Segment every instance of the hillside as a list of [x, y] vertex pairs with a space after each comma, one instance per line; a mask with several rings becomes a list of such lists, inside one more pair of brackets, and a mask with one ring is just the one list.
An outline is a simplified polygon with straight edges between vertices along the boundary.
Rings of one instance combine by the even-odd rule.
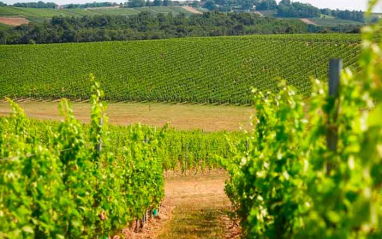
[[365, 25], [365, 23], [349, 20], [345, 20], [332, 17], [328, 16], [323, 16], [319, 18], [310, 18], [311, 21], [320, 26], [327, 27], [350, 26], [360, 26]]
[[87, 16], [102, 15], [120, 15], [124, 16], [133, 15], [137, 15], [143, 11], [148, 11], [155, 14], [162, 13], [171, 13], [174, 15], [181, 13], [183, 13], [187, 15], [191, 15], [192, 13], [186, 10], [181, 7], [152, 7], [130, 8], [98, 8], [76, 9], [78, 8], [70, 9], [59, 9], [61, 10], [51, 9], [27, 8], [5, 6], [7, 7], [0, 7], [0, 17], [23, 17], [27, 19], [32, 22], [38, 23], [42, 23], [43, 21], [53, 17], [54, 16], [77, 17]]
[[76, 99], [87, 99], [90, 85], [86, 78], [89, 73], [94, 73], [103, 86], [108, 100], [117, 101], [144, 101], [248, 104], [252, 102], [251, 86], [264, 90], [274, 90], [278, 84], [278, 77], [285, 78], [289, 84], [295, 85], [300, 93], [310, 93], [310, 76], [324, 78], [327, 74], [327, 65], [330, 58], [342, 58], [346, 67], [357, 67], [360, 50], [360, 35], [270, 35], [263, 36], [219, 37], [120, 42], [34, 45], [0, 46], [0, 51], [3, 56], [0, 68], [0, 97], [9, 96], [13, 97], [54, 99], [64, 97]]

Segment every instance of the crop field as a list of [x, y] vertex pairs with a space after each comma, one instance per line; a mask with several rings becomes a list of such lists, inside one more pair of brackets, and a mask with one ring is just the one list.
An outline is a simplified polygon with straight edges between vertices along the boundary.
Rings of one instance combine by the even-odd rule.
[[0, 30], [7, 30], [9, 27], [10, 26], [2, 23], [0, 23]]
[[309, 94], [311, 90], [310, 76], [325, 79], [328, 72], [328, 59], [333, 58], [343, 58], [345, 67], [356, 69], [361, 47], [359, 35], [272, 35], [262, 36], [195, 38], [143, 41], [70, 44], [33, 45], [0, 46], [3, 61], [0, 67], [0, 97], [9, 96], [17, 98], [54, 99], [65, 97], [73, 99], [88, 99], [90, 83], [86, 77], [92, 72], [103, 85], [107, 100], [116, 101], [143, 101], [236, 104], [244, 105], [252, 103], [251, 87], [273, 91], [277, 90], [280, 78], [286, 79], [287, 83], [296, 87], [299, 93]]
[[143, 11], [148, 11], [155, 14], [162, 13], [171, 13], [174, 15], [181, 13], [188, 15], [192, 15], [192, 13], [186, 10], [181, 7], [153, 7], [131, 8], [99, 8], [77, 9], [42, 9], [32, 8], [10, 7], [0, 7], [0, 17], [24, 17], [33, 22], [41, 23], [45, 20], [52, 18], [54, 16], [77, 17], [97, 15], [136, 15]]
[[340, 19], [327, 17], [328, 18], [311, 18], [310, 20], [320, 26], [329, 27], [336, 27], [340, 25], [349, 25], [360, 26], [365, 24], [360, 22], [355, 21], [347, 20]]

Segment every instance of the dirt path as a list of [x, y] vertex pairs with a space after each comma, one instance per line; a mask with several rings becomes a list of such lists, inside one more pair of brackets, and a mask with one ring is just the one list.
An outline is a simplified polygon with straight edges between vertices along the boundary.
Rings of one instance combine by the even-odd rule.
[[182, 8], [192, 13], [197, 14], [203, 14], [203, 13], [192, 7], [187, 6], [183, 6]]
[[23, 24], [28, 24], [29, 22], [26, 18], [16, 17], [0, 17], [0, 23], [1, 23], [12, 26], [19, 26]]
[[163, 204], [170, 208], [172, 213], [171, 219], [166, 223], [158, 233], [156, 238], [163, 239], [188, 238], [186, 239], [203, 238], [205, 239], [212, 238], [216, 239], [221, 238], [235, 238], [238, 229], [231, 226], [235, 225], [228, 218], [227, 213], [230, 208], [230, 203], [224, 192], [224, 183], [228, 175], [223, 171], [215, 171], [212, 173], [208, 173], [201, 175], [167, 177], [165, 187], [166, 195]]
[[300, 20], [309, 25], [313, 25], [317, 26], [317, 24], [309, 19], [305, 18], [301, 18]]
[[[189, 130], [196, 129], [202, 129], [206, 131], [214, 131], [223, 130], [238, 131], [240, 127], [247, 129], [251, 128], [249, 118], [254, 109], [248, 107], [226, 106], [196, 105], [178, 104], [150, 103], [109, 103], [107, 113], [111, 124], [118, 125], [125, 125], [137, 123], [139, 122], [143, 124], [162, 127], [165, 123], [170, 123], [170, 126], [179, 129]], [[33, 102], [20, 102], [19, 104], [25, 111], [28, 117], [42, 119], [59, 120], [63, 118], [59, 116], [58, 102]], [[86, 123], [90, 121], [90, 115], [91, 105], [88, 103], [72, 103], [76, 118]], [[11, 110], [9, 104], [4, 102], [0, 102], [0, 116], [8, 116]]]

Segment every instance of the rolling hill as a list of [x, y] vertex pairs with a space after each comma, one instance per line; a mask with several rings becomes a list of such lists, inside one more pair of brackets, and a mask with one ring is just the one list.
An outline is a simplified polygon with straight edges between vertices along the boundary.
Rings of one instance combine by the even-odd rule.
[[0, 97], [8, 96], [25, 98], [46, 99], [54, 99], [64, 97], [75, 99], [87, 99], [90, 85], [86, 75], [93, 73], [102, 84], [108, 100], [117, 101], [147, 101], [174, 102], [248, 104], [252, 102], [251, 86], [264, 90], [277, 90], [279, 77], [286, 79], [288, 83], [294, 85], [301, 94], [309, 94], [311, 83], [308, 77], [326, 78], [328, 61], [332, 58], [342, 58], [346, 67], [356, 68], [360, 52], [360, 35], [328, 34], [330, 35], [261, 35], [233, 37], [213, 37], [121, 42], [106, 42], [88, 43], [0, 46], [2, 61], [0, 68]]

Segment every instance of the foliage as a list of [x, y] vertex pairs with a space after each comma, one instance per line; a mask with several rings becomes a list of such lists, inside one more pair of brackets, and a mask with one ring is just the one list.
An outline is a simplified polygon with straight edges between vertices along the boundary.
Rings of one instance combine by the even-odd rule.
[[63, 6], [68, 9], [77, 8], [90, 8], [105, 7], [109, 7], [118, 6], [118, 4], [114, 2], [88, 2], [90, 3], [78, 4], [67, 4]]
[[[34, 126], [34, 122], [28, 119], [18, 105], [9, 100], [13, 108], [12, 116], [8, 118], [0, 118], [0, 213], [0, 236], [6, 238], [91, 238], [110, 235], [116, 230], [129, 224], [132, 220], [142, 217], [146, 210], [157, 208], [164, 195], [164, 187], [162, 162], [158, 156], [157, 149], [163, 136], [163, 131], [145, 133], [148, 140], [144, 140], [141, 126], [130, 127], [130, 136], [126, 140], [120, 157], [116, 157], [108, 147], [108, 133], [103, 104], [100, 100], [103, 93], [99, 88], [98, 83], [94, 83], [91, 97], [93, 105], [91, 118], [92, 122], [87, 131], [74, 117], [68, 101], [61, 100], [61, 111], [66, 119], [53, 128], [48, 125], [39, 129]], [[98, 147], [102, 141], [103, 148]], [[98, 124], [103, 119], [103, 125]]]
[[306, 18], [310, 18], [319, 17], [320, 15], [320, 10], [317, 8], [309, 4], [305, 4], [297, 2], [293, 2], [293, 3], [286, 4], [288, 3], [282, 4], [278, 7], [277, 16], [282, 17], [296, 17], [300, 18], [301, 17]]
[[364, 18], [365, 13], [361, 11], [357, 11], [353, 10], [354, 11], [344, 10], [337, 10], [339, 9], [330, 11], [330, 15], [336, 17], [340, 19], [357, 21], [360, 22], [365, 22], [365, 16]]
[[47, 2], [37, 1], [39, 2], [35, 2], [17, 3], [13, 4], [14, 7], [18, 7], [33, 8], [54, 8], [58, 5], [53, 2]]
[[[60, 17], [79, 18], [93, 16], [119, 16], [125, 18], [132, 15], [138, 15], [142, 12], [146, 12], [148, 11], [154, 15], [159, 14], [170, 14], [174, 16], [178, 15], [180, 13], [184, 13], [188, 15], [192, 15], [192, 13], [186, 10], [181, 7], [151, 7], [135, 8], [133, 9], [125, 7], [124, 8], [118, 7], [96, 7], [84, 8], [76, 5], [72, 7], [67, 6], [63, 9], [59, 8], [58, 9], [44, 8], [30, 8], [18, 7], [6, 6], [0, 7], [0, 17], [24, 17], [28, 19], [31, 23], [39, 25], [40, 27], [44, 27], [44, 22], [49, 22], [51, 18], [56, 17]], [[98, 4], [97, 2], [94, 4]]]
[[256, 6], [256, 10], [262, 11], [265, 10], [273, 10], [278, 8], [277, 2], [274, 0], [263, 0]]
[[145, 6], [145, 1], [143, 0], [129, 0], [127, 4], [127, 6], [133, 8], [137, 7], [141, 7]]
[[[254, 119], [255, 129], [247, 135], [248, 148], [240, 146], [232, 147], [232, 153], [236, 154], [233, 160], [221, 160], [232, 177], [226, 184], [226, 193], [230, 198], [241, 222], [245, 236], [249, 238], [380, 238], [382, 213], [381, 208], [381, 198], [382, 124], [380, 120], [382, 113], [381, 97], [382, 93], [381, 75], [382, 71], [380, 43], [374, 41], [381, 30], [379, 25], [364, 28], [363, 39], [363, 51], [360, 62], [362, 69], [360, 74], [354, 75], [347, 69], [342, 73], [341, 85], [338, 98], [329, 97], [324, 82], [315, 79], [308, 111], [304, 110], [305, 105], [293, 88], [281, 84], [281, 91], [276, 94], [256, 92], [256, 115]], [[329, 132], [334, 132], [338, 139], [336, 148], [327, 146], [327, 136]]]
[[[31, 24], [0, 30], [0, 42], [8, 44], [26, 44], [31, 39], [38, 43], [81, 42], [106, 41], [129, 40], [154, 39], [181, 37], [238, 35], [258, 34], [289, 33], [307, 33], [310, 29], [302, 21], [282, 20], [264, 18], [248, 13], [231, 13], [225, 14], [217, 12], [209, 12], [202, 14], [196, 14], [189, 17], [185, 17], [188, 13], [182, 8], [170, 7], [160, 7], [146, 8], [144, 0], [133, 0], [128, 3], [133, 7], [142, 11], [140, 12], [127, 8], [120, 9], [90, 10], [91, 14], [83, 14], [84, 16], [76, 18], [62, 14], [62, 16], [53, 15], [52, 19], [42, 24]], [[164, 14], [160, 12], [174, 12], [174, 14]], [[131, 16], [127, 17], [120, 12]], [[104, 14], [99, 16], [98, 12]], [[215, 3], [210, 6], [214, 7]]]

